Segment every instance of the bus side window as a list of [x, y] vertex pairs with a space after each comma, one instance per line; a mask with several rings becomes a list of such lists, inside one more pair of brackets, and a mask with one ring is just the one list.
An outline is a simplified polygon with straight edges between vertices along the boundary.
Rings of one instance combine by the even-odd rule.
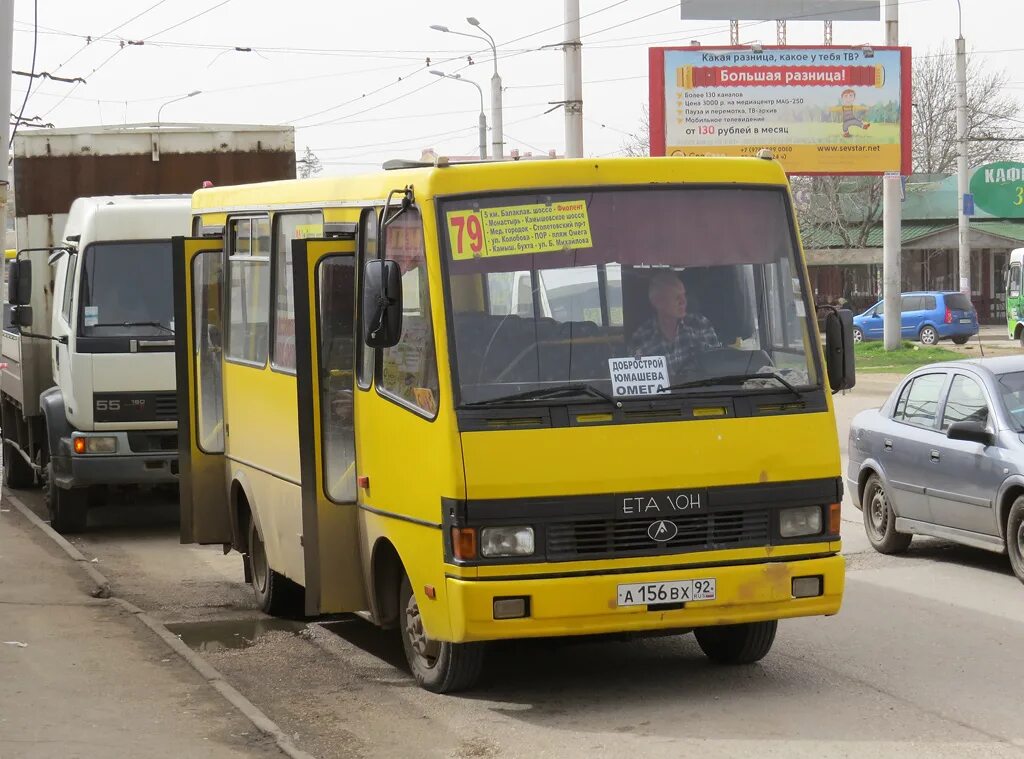
[[232, 218], [229, 228], [229, 275], [230, 279], [229, 328], [226, 354], [228, 359], [264, 366], [267, 361], [269, 349], [269, 326], [270, 276], [269, 265], [270, 241], [270, 225], [268, 217]]
[[318, 276], [320, 340], [319, 352], [320, 368], [320, 406], [324, 470], [324, 490], [332, 501], [349, 504], [356, 500], [353, 376], [356, 337], [355, 322], [355, 269], [353, 256], [329, 256], [318, 264]]
[[273, 255], [274, 267], [274, 310], [272, 364], [273, 368], [291, 372], [295, 372], [295, 332], [294, 287], [292, 275], [292, 240], [323, 237], [323, 224], [321, 213], [288, 213], [275, 215], [274, 222], [275, 230]]
[[402, 272], [403, 302], [403, 322], [401, 339], [397, 345], [383, 350], [383, 370], [379, 385], [383, 391], [422, 410], [430, 416], [435, 415], [437, 407], [438, 384], [423, 233], [420, 212], [414, 207], [405, 212], [386, 228], [386, 257], [397, 262]]

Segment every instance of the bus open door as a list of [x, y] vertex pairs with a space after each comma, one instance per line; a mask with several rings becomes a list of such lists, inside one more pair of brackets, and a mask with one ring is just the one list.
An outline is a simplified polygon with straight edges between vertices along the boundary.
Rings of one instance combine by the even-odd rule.
[[368, 609], [362, 570], [358, 516], [355, 432], [356, 274], [354, 241], [341, 239], [319, 240], [297, 239], [292, 244], [295, 303], [296, 364], [298, 404], [303, 543], [305, 566], [305, 610], [308, 615], [358, 611]]
[[180, 524], [181, 543], [238, 545], [233, 539], [231, 517], [226, 490], [222, 372], [224, 269], [222, 244], [219, 239], [174, 237], [173, 242], [177, 374]]

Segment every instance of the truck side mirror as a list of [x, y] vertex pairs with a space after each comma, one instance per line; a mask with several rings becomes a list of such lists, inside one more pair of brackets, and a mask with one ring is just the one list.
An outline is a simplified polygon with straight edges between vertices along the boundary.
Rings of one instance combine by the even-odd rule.
[[399, 342], [402, 331], [402, 288], [400, 266], [393, 260], [377, 260], [367, 261], [364, 268], [362, 286], [362, 305], [361, 309], [363, 338], [367, 346], [373, 348], [391, 348]]
[[825, 320], [825, 361], [829, 384], [833, 391], [852, 389], [855, 385], [855, 367], [853, 329], [853, 313], [846, 309], [829, 310]]
[[31, 328], [33, 320], [33, 314], [31, 305], [19, 305], [12, 308], [11, 321], [12, 325], [20, 329], [24, 329]]
[[31, 302], [32, 286], [32, 276], [31, 261], [27, 259], [17, 259], [11, 262], [8, 277], [8, 300], [12, 305], [21, 306], [27, 305]]

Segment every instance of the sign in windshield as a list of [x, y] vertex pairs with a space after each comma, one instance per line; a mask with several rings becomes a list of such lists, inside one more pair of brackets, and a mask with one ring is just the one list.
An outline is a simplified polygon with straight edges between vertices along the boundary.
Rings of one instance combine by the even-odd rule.
[[784, 190], [780, 189], [704, 188], [611, 189], [588, 192], [536, 193], [448, 201], [441, 205], [454, 337], [454, 367], [460, 404], [508, 403], [601, 402], [671, 396], [675, 393], [740, 392], [819, 385], [806, 297]]

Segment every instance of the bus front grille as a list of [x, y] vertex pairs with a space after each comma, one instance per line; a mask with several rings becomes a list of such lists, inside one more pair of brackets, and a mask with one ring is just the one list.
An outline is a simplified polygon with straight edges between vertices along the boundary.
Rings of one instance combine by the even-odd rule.
[[658, 555], [770, 544], [770, 510], [766, 508], [715, 512], [674, 517], [667, 520], [674, 523], [678, 531], [672, 539], [661, 542], [654, 541], [647, 532], [654, 519], [589, 519], [549, 524], [546, 529], [546, 547], [548, 560], [591, 559], [604, 557]]

